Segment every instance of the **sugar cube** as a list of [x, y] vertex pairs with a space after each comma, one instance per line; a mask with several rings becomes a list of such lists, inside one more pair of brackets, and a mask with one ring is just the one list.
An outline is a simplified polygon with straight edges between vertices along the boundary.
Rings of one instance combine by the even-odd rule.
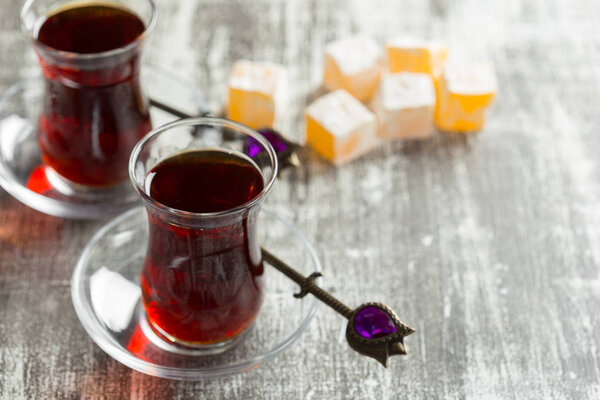
[[262, 127], [273, 127], [280, 123], [287, 99], [287, 78], [285, 68], [277, 64], [266, 62], [255, 62], [242, 60], [235, 63], [229, 82], [229, 94], [227, 112], [230, 119], [240, 122], [254, 129]]
[[396, 38], [390, 40], [386, 43], [386, 47], [388, 70], [390, 73], [403, 72], [425, 73], [430, 75], [435, 79], [440, 73], [447, 56], [447, 47], [434, 41], [405, 38]]
[[452, 63], [445, 67], [438, 86], [438, 103], [436, 109], [435, 121], [439, 129], [446, 131], [466, 132], [482, 129], [485, 121], [485, 112], [492, 102], [497, 90], [497, 82], [493, 67], [487, 62], [481, 63]]
[[381, 71], [382, 54], [376, 43], [370, 38], [363, 36], [354, 36], [329, 43], [325, 48], [324, 87], [329, 90], [344, 89], [360, 101], [369, 100], [373, 95], [377, 87]]
[[340, 89], [329, 93], [314, 101], [305, 111], [307, 143], [311, 145], [317, 153], [336, 165], [342, 165], [362, 155], [377, 145], [378, 141], [376, 133], [377, 125], [375, 115], [361, 103], [344, 90]]
[[434, 131], [433, 120], [436, 100], [433, 80], [429, 75], [422, 73], [415, 73], [403, 72], [394, 74], [384, 74], [381, 80], [373, 102], [373, 107], [379, 119], [379, 136], [384, 139], [400, 138], [405, 139], [420, 139], [429, 137]]

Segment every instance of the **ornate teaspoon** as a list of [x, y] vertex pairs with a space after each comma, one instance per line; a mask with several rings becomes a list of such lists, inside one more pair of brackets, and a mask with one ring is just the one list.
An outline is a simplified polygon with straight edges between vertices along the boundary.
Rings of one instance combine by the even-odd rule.
[[400, 321], [395, 312], [385, 304], [372, 302], [363, 304], [353, 310], [342, 303], [337, 299], [317, 285], [315, 281], [322, 274], [317, 272], [305, 277], [264, 248], [262, 248], [263, 259], [285, 275], [300, 285], [300, 292], [293, 295], [299, 299], [310, 293], [348, 319], [346, 338], [351, 348], [364, 355], [374, 358], [387, 368], [389, 357], [395, 355], [406, 355], [406, 350], [403, 340], [405, 336], [412, 334], [414, 330]]

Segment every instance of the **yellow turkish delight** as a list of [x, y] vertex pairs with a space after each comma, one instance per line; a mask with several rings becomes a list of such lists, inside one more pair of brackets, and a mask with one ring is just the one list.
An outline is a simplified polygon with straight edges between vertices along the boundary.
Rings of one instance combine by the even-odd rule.
[[325, 88], [329, 90], [344, 89], [360, 101], [369, 100], [375, 92], [380, 77], [382, 62], [382, 54], [376, 43], [371, 39], [365, 36], [354, 36], [327, 44], [325, 51], [325, 63], [323, 80]]
[[254, 129], [262, 127], [273, 127], [279, 124], [286, 106], [287, 96], [287, 78], [285, 68], [277, 64], [266, 62], [255, 62], [242, 60], [235, 63], [229, 82], [229, 95], [227, 109], [228, 118], [244, 124]]
[[378, 144], [377, 133], [377, 122], [374, 114], [361, 103], [344, 90], [336, 90], [321, 97], [308, 106], [305, 112], [307, 143], [313, 147], [317, 153], [336, 165], [342, 165], [362, 155], [373, 148]]
[[392, 73], [403, 72], [426, 73], [435, 79], [440, 73], [447, 56], [447, 47], [441, 44], [433, 41], [405, 38], [397, 38], [387, 41], [386, 46], [388, 72]]
[[398, 138], [403, 139], [422, 139], [431, 136], [434, 131], [433, 121], [436, 99], [435, 90], [432, 78], [428, 75], [423, 73], [415, 73], [404, 72], [393, 74], [384, 74], [381, 80], [373, 102], [373, 107], [379, 120], [379, 136], [384, 139]]
[[438, 84], [438, 95], [435, 120], [438, 128], [445, 131], [466, 132], [482, 129], [485, 121], [485, 112], [492, 102], [497, 90], [497, 83], [494, 71], [490, 63], [454, 63], [446, 66]]

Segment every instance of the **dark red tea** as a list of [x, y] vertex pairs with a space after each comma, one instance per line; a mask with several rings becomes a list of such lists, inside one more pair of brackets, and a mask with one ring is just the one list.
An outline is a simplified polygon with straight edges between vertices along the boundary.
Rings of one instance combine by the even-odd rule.
[[[45, 80], [45, 92], [38, 139], [44, 162], [70, 181], [88, 186], [105, 186], [123, 182], [127, 177], [127, 166], [130, 153], [137, 141], [152, 129], [147, 103], [141, 92], [139, 82], [139, 46], [124, 50], [125, 46], [135, 41], [146, 30], [143, 21], [130, 11], [112, 4], [96, 3], [85, 3], [62, 9], [46, 17], [35, 34], [36, 41], [46, 46], [36, 46]], [[54, 50], [78, 53], [76, 57], [67, 57]], [[99, 52], [121, 49], [113, 54], [98, 55]]]
[[[221, 217], [208, 217], [197, 223], [177, 223], [163, 219], [161, 211], [149, 211], [149, 249], [141, 276], [142, 295], [148, 317], [154, 326], [171, 338], [198, 344], [208, 344], [227, 340], [246, 330], [254, 322], [262, 301], [262, 284], [263, 266], [256, 238], [256, 221], [258, 210], [250, 208], [239, 216]], [[247, 203], [261, 192], [264, 185], [262, 175], [252, 162], [220, 150], [204, 150], [181, 153], [163, 161], [151, 170], [147, 177], [148, 194], [155, 200], [169, 207], [196, 213], [207, 213], [228, 210]]]
[[263, 179], [261, 173], [251, 162], [232, 154], [217, 150], [199, 150], [181, 153], [162, 162], [151, 170], [148, 176], [151, 181], [149, 194], [154, 200], [175, 209], [197, 213], [207, 213], [228, 210], [248, 202], [261, 192], [263, 188]]

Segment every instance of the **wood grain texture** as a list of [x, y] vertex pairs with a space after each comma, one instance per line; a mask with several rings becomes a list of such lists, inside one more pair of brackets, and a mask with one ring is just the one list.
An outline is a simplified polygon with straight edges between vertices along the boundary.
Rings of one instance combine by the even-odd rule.
[[[300, 227], [317, 249], [324, 266], [324, 286], [351, 306], [370, 300], [388, 302], [418, 332], [406, 339], [409, 356], [393, 359], [387, 370], [349, 350], [344, 341], [344, 320], [323, 306], [299, 342], [277, 359], [243, 375], [198, 382], [174, 382], [142, 375], [114, 362], [87, 337], [70, 305], [69, 277], [82, 248], [102, 223], [65, 221], [29, 210], [0, 189], [0, 399], [58, 398], [114, 399], [255, 399], [600, 399], [600, 248], [600, 112], [600, 3], [582, 0], [346, 1], [336, 0], [264, 0], [258, 1], [160, 0], [160, 20], [147, 49], [147, 61], [170, 69], [201, 88], [215, 109], [223, 105], [230, 66], [240, 57], [284, 63], [290, 70], [293, 98], [288, 133], [299, 138], [302, 130], [301, 110], [319, 91], [324, 43], [353, 32], [365, 32], [380, 40], [400, 34], [438, 38], [475, 57], [490, 57], [496, 66], [500, 90], [485, 130], [469, 137], [441, 134], [423, 143], [392, 142], [343, 168], [333, 168], [309, 150], [303, 153], [304, 167], [283, 173], [267, 204]], [[0, 18], [0, 89], [37, 70], [37, 62], [18, 28], [19, 0], [5, 0]]]

